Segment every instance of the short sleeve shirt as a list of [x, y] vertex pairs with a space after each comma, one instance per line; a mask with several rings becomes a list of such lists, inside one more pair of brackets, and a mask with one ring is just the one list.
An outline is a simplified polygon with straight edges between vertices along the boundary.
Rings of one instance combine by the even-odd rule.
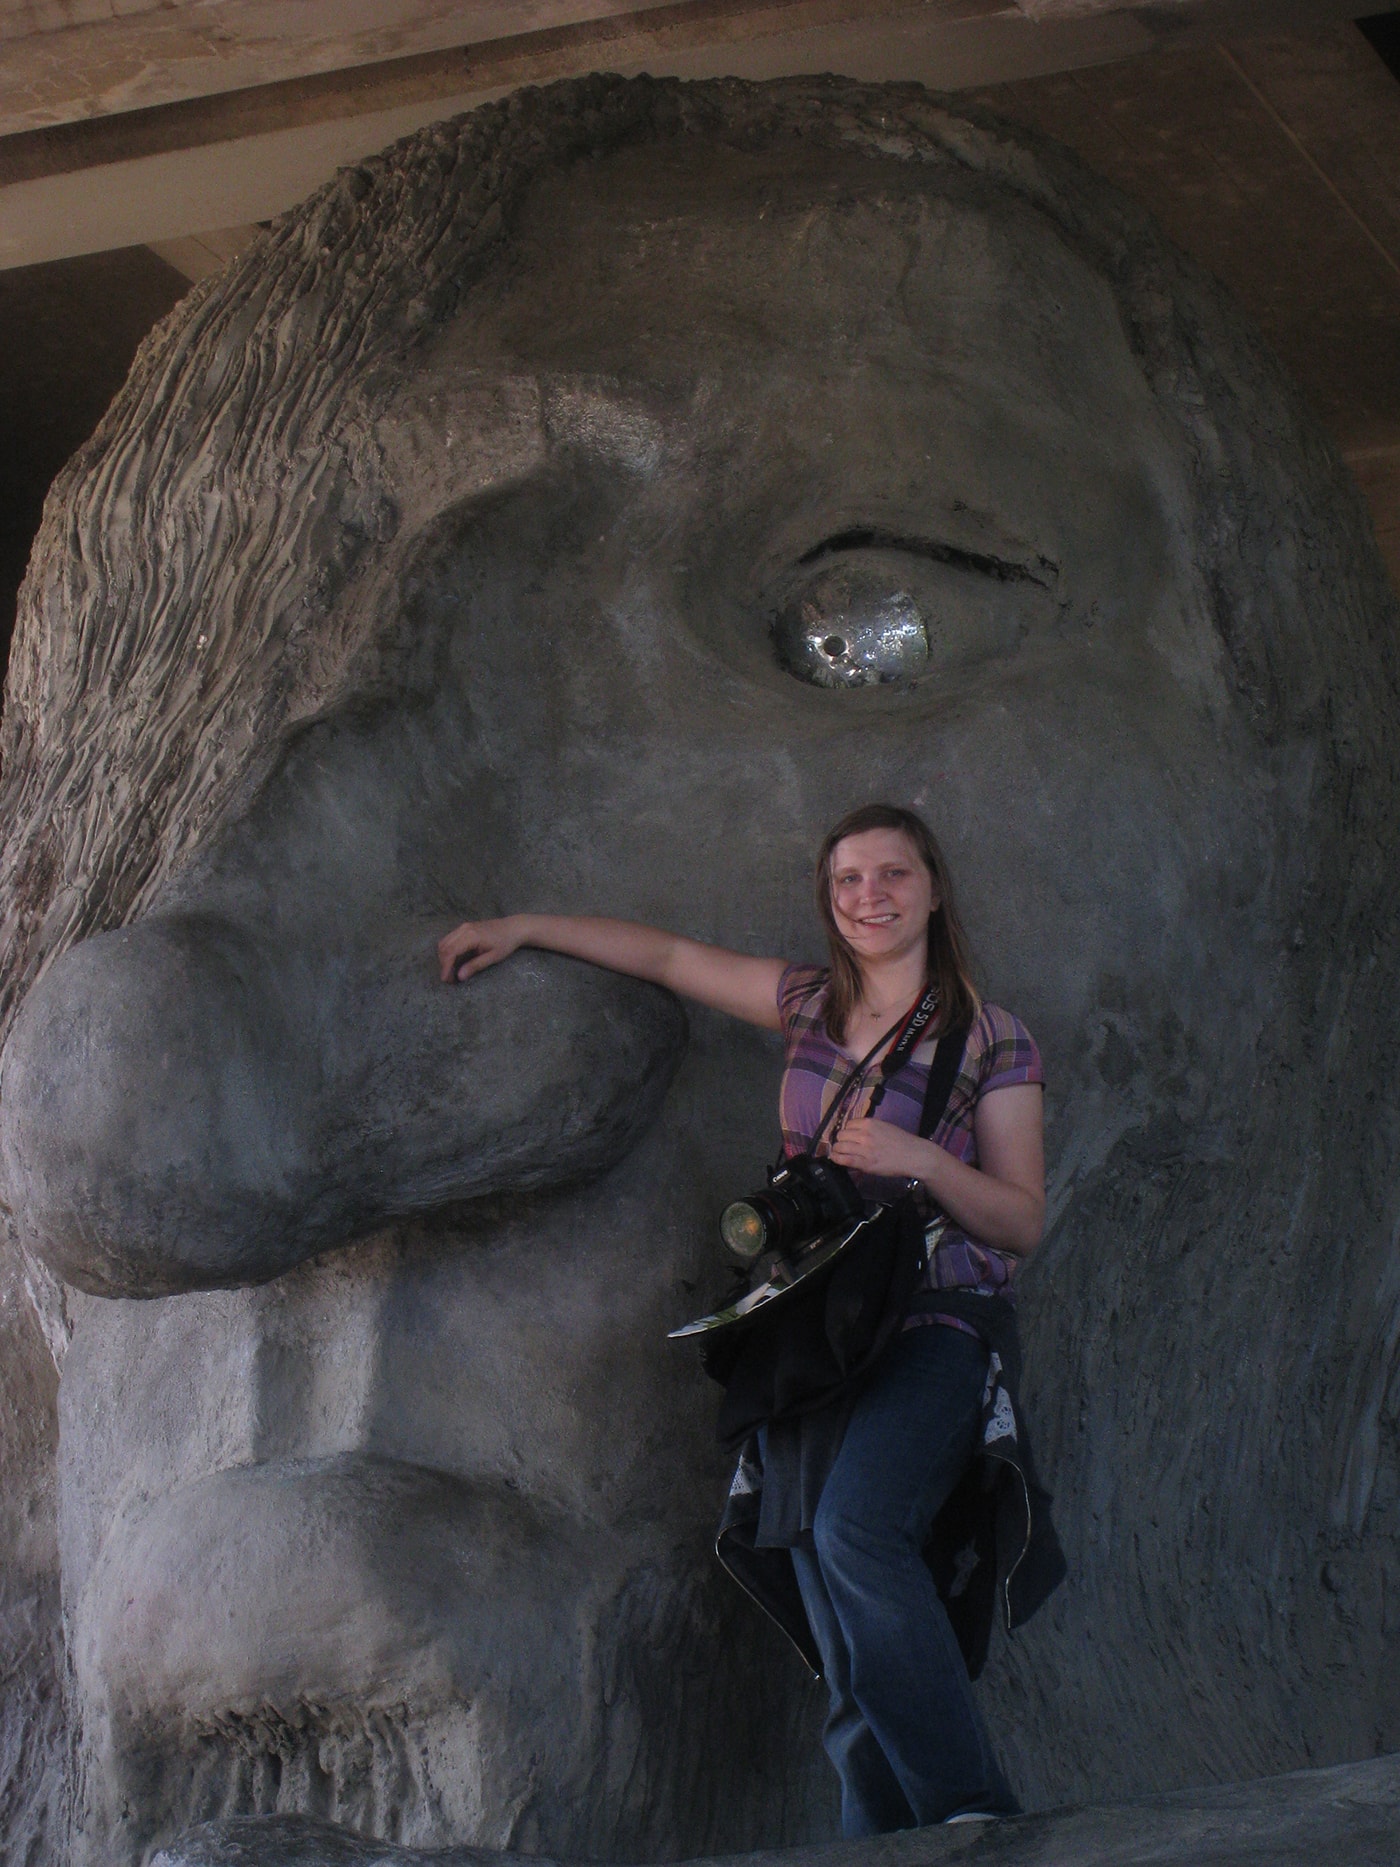
[[[796, 964], [785, 969], [778, 986], [778, 1003], [785, 1046], [785, 1067], [780, 1095], [780, 1118], [785, 1154], [805, 1152], [855, 1062], [830, 1039], [824, 1025], [827, 969]], [[933, 1141], [970, 1166], [979, 1165], [974, 1123], [977, 1105], [984, 1095], [1014, 1084], [1045, 1082], [1039, 1050], [1026, 1027], [1007, 1010], [986, 1003], [970, 1031], [945, 1112], [934, 1132]], [[929, 1265], [926, 1288], [970, 1288], [984, 1294], [1007, 1294], [1016, 1261], [1014, 1256], [978, 1242], [954, 1225], [921, 1188], [918, 1197], [929, 1221]], [[918, 1131], [934, 1048], [928, 1040], [887, 1081], [877, 1116], [911, 1133]], [[846, 1100], [841, 1120], [866, 1114], [879, 1076], [879, 1063], [869, 1068]], [[897, 1199], [907, 1184], [858, 1173], [853, 1177], [870, 1200]], [[831, 1134], [828, 1129], [817, 1150], [824, 1153]]]

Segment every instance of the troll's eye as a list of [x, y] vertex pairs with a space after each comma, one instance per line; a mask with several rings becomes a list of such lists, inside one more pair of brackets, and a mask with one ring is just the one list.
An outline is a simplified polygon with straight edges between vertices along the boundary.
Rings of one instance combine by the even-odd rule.
[[774, 639], [779, 661], [789, 672], [816, 685], [835, 688], [874, 685], [911, 686], [926, 669], [930, 652], [929, 627], [916, 597], [879, 569], [849, 565], [833, 566], [814, 575], [785, 606], [774, 622]]
[[771, 629], [773, 648], [780, 666], [801, 681], [832, 690], [876, 686], [909, 690], [925, 677], [953, 677], [993, 658], [1015, 653], [1026, 638], [1055, 626], [1059, 568], [1045, 556], [997, 557], [946, 542], [861, 529], [837, 535], [802, 555], [796, 566], [797, 577], [777, 599]]

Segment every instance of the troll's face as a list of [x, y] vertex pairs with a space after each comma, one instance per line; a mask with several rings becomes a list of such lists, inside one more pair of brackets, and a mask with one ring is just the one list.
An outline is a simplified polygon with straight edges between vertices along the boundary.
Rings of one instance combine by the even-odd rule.
[[121, 1850], [222, 1808], [308, 1808], [390, 1836], [632, 1856], [792, 1837], [823, 1818], [794, 1774], [786, 1732], [803, 1707], [778, 1658], [703, 1577], [720, 1480], [704, 1379], [664, 1338], [719, 1282], [713, 1219], [769, 1149], [778, 1062], [771, 1043], [626, 980], [528, 951], [462, 990], [436, 984], [431, 942], [452, 919], [529, 908], [631, 915], [758, 953], [818, 953], [806, 877], [820, 831], [853, 803], [888, 796], [923, 809], [946, 841], [992, 990], [1029, 1020], [1048, 1055], [1060, 1205], [1129, 1130], [1239, 1114], [1294, 903], [1299, 792], [1237, 711], [1208, 607], [1185, 444], [1152, 395], [1106, 279], [1026, 203], [968, 172], [790, 141], [752, 150], [694, 139], [613, 152], [536, 179], [498, 260], [450, 321], [353, 396], [398, 520], [345, 599], [373, 616], [370, 670], [336, 708], [288, 740], [267, 780], [212, 832], [140, 920], [77, 946], [33, 990], [4, 1055], [4, 1141], [13, 1201], [32, 1246], [82, 1289], [63, 1386], [64, 1559], [94, 1847]]

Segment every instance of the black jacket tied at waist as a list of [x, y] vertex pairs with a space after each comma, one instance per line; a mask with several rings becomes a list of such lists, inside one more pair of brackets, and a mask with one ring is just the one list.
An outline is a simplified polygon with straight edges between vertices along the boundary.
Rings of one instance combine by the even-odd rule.
[[[1050, 1498], [1037, 1482], [1018, 1395], [1022, 1363], [1015, 1308], [1006, 1298], [949, 1288], [919, 1293], [912, 1313], [949, 1315], [972, 1325], [989, 1348], [989, 1360], [977, 1454], [936, 1518], [924, 1553], [972, 1678], [985, 1663], [998, 1602], [1007, 1632], [1024, 1623], [1063, 1579], [1067, 1567], [1049, 1514]], [[758, 1542], [759, 1520], [803, 1515], [795, 1499], [775, 1500], [772, 1489], [799, 1486], [810, 1498], [838, 1453], [853, 1396], [836, 1403], [826, 1417], [795, 1424], [792, 1434], [772, 1443], [767, 1470], [757, 1431], [743, 1445], [717, 1535], [716, 1551], [725, 1568], [790, 1637], [815, 1675], [821, 1664], [799, 1592], [788, 1547]]]

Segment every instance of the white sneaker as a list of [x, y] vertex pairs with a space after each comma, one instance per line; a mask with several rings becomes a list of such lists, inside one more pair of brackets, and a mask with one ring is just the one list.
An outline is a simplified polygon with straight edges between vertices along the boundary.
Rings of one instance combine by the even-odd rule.
[[992, 1822], [1003, 1819], [1000, 1814], [993, 1812], [970, 1811], [956, 1814], [944, 1819], [943, 1825], [955, 1825], [959, 1824]]

